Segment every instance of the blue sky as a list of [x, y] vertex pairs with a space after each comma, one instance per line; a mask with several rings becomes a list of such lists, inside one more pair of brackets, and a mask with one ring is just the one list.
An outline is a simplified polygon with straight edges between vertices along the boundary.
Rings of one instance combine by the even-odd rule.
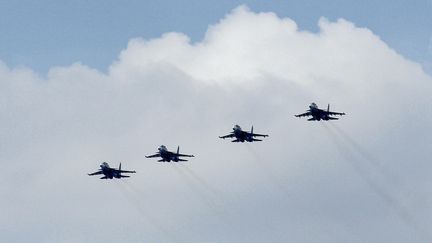
[[11, 66], [26, 66], [43, 73], [53, 66], [64, 66], [78, 61], [89, 66], [104, 70], [115, 60], [121, 50], [125, 48], [129, 39], [136, 37], [151, 38], [159, 37], [162, 33], [174, 31], [186, 33], [194, 41], [200, 41], [209, 24], [214, 24], [223, 16], [240, 4], [245, 4], [254, 11], [269, 11], [277, 13], [281, 17], [288, 17], [294, 19], [301, 29], [316, 31], [318, 19], [323, 16], [333, 20], [344, 18], [361, 27], [367, 27], [398, 52], [408, 58], [422, 64], [426, 70], [431, 71], [432, 61], [432, 0], [397, 1], [338, 1], [279, 1], [275, 0], [267, 1], [177, 1], [152, 0], [144, 1], [117, 1], [113, 0], [99, 1], [54, 1], [50, 0], [36, 1], [26, 1], [2, 1], [0, 9], [0, 29], [2, 34], [0, 40], [0, 59]]

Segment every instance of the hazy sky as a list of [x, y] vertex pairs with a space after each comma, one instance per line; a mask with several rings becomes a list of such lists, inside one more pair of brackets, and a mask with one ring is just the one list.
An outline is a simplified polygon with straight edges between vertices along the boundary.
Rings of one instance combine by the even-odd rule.
[[46, 0], [38, 1], [2, 1], [0, 5], [0, 28], [2, 35], [0, 42], [0, 58], [11, 66], [25, 65], [44, 73], [52, 66], [67, 65], [78, 61], [95, 68], [106, 70], [131, 37], [155, 38], [166, 32], [175, 31], [186, 33], [194, 41], [201, 40], [209, 24], [213, 24], [232, 9], [241, 4], [246, 4], [255, 11], [272, 11], [283, 17], [288, 17], [296, 21], [301, 29], [316, 31], [318, 18], [325, 17], [334, 20], [341, 18], [347, 19], [359, 26], [369, 28], [389, 45], [403, 55], [422, 64], [428, 71], [432, 73], [432, 2], [428, 0], [362, 1], [342, 0], [322, 1], [284, 1], [280, 0], [254, 1], [221, 0], [217, 1], [173, 1], [157, 0], [139, 1], [133, 0], [125, 2], [112, 0], [100, 1], [89, 1], [79, 0], [71, 2]]
[[[193, 17], [191, 8], [203, 9], [202, 3], [176, 6], [153, 4], [151, 8], [111, 4], [71, 6], [54, 4], [55, 11], [44, 9], [48, 4], [19, 3], [19, 10], [4, 32], [0, 68], [0, 158], [4, 166], [0, 187], [1, 199], [0, 242], [335, 242], [429, 242], [432, 238], [432, 190], [430, 154], [432, 141], [431, 76], [424, 71], [422, 58], [414, 57], [416, 51], [426, 57], [427, 43], [411, 51], [403, 46], [410, 41], [420, 43], [426, 29], [426, 7], [417, 6], [418, 14], [401, 4], [391, 3], [400, 13], [386, 17], [369, 9], [384, 11], [384, 6], [359, 5], [358, 21], [346, 4], [337, 11], [328, 5], [319, 7], [314, 5], [279, 8], [282, 2], [269, 3], [265, 6], [219, 3], [213, 10], [208, 4], [198, 16]], [[331, 122], [309, 122], [293, 115], [304, 112], [312, 101], [324, 108], [330, 102], [332, 110], [348, 113], [339, 120]], [[235, 124], [270, 136], [262, 142], [250, 144], [235, 144], [217, 137], [229, 133]], [[155, 152], [161, 143], [173, 150], [180, 144], [181, 152], [195, 154], [187, 163], [159, 163], [144, 156]], [[120, 161], [124, 169], [138, 171], [126, 180], [101, 180], [86, 174], [96, 171], [103, 160], [116, 167]], [[415, 20], [413, 30], [397, 16]], [[399, 23], [399, 27], [390, 31], [387, 27], [391, 18]], [[13, 9], [4, 7], [2, 18], [12, 15]], [[151, 20], [133, 21], [140, 13]], [[399, 40], [396, 32], [406, 31]]]

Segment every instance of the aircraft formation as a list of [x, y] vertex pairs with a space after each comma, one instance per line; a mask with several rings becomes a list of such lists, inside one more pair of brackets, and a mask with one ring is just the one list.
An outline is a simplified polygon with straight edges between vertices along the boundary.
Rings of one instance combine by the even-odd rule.
[[[320, 121], [337, 120], [340, 118], [332, 117], [337, 115], [342, 116], [346, 114], [342, 112], [334, 112], [330, 111], [330, 105], [327, 106], [327, 110], [320, 109], [315, 103], [311, 103], [308, 110], [304, 113], [296, 115], [294, 117], [305, 117], [312, 116], [307, 121]], [[235, 125], [232, 129], [233, 131], [228, 134], [223, 136], [219, 136], [219, 138], [224, 139], [230, 138], [232, 142], [253, 142], [262, 141], [262, 139], [258, 139], [255, 137], [260, 137], [264, 138], [270, 136], [266, 134], [259, 134], [254, 132], [253, 125], [250, 132], [244, 131], [239, 125]], [[194, 155], [184, 154], [180, 154], [180, 147], [178, 146], [176, 152], [169, 151], [165, 145], [161, 145], [156, 153], [152, 155], [144, 156], [147, 158], [161, 158], [156, 162], [184, 162], [189, 160], [183, 159], [181, 157], [194, 157]], [[107, 162], [104, 162], [100, 165], [100, 169], [96, 172], [88, 174], [89, 176], [100, 175], [104, 175], [99, 179], [111, 179], [115, 178], [118, 179], [130, 177], [126, 175], [122, 175], [122, 173], [137, 173], [134, 171], [121, 170], [121, 162], [118, 169], [111, 168]]]

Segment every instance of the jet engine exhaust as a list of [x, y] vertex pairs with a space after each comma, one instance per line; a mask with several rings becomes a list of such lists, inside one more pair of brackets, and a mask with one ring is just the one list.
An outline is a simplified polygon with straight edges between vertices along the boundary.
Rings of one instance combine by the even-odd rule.
[[140, 199], [140, 193], [136, 191], [133, 187], [123, 180], [119, 180], [114, 183], [119, 186], [119, 190], [123, 195], [126, 200], [138, 211], [142, 218], [146, 221], [153, 227], [165, 236], [169, 241], [174, 242], [178, 242], [178, 235], [173, 235], [171, 229], [169, 231], [163, 227], [161, 223], [157, 219], [153, 217], [144, 209]]
[[190, 168], [189, 169], [188, 165], [181, 165], [180, 167], [182, 168], [188, 173], [197, 181], [210, 192], [215, 195], [220, 195], [221, 193], [218, 189], [213, 186], [200, 176], [196, 173]]
[[350, 144], [352, 149], [372, 166], [380, 172], [389, 182], [393, 184], [397, 183], [397, 182], [401, 180], [395, 175], [394, 174], [390, 174], [381, 163], [375, 159], [358, 143], [348, 135], [345, 131], [335, 124], [330, 122], [329, 125], [333, 128], [346, 143]]
[[177, 164], [171, 163], [172, 167], [173, 167], [180, 177], [184, 178], [184, 180], [191, 191], [195, 193], [208, 208], [217, 216], [222, 220], [221, 213], [217, 207], [216, 202], [206, 194], [201, 191], [195, 184], [193, 180], [182, 170], [179, 168], [177, 168]]
[[429, 233], [417, 224], [414, 218], [411, 214], [407, 208], [402, 205], [388, 192], [381, 186], [373, 180], [371, 172], [365, 167], [362, 167], [360, 161], [352, 151], [349, 147], [343, 145], [342, 141], [340, 141], [336, 132], [323, 123], [321, 123], [327, 132], [331, 140], [335, 145], [338, 151], [350, 165], [355, 171], [359, 176], [380, 199], [388, 206], [393, 209], [396, 214], [401, 220], [405, 225], [414, 230], [424, 239], [430, 242], [432, 238]]
[[278, 180], [277, 181], [277, 176], [267, 167], [263, 164], [261, 158], [257, 152], [252, 148], [250, 144], [245, 144], [247, 149], [253, 154], [254, 158], [253, 162], [259, 167], [260, 171], [264, 173], [265, 176], [271, 184], [273, 184], [285, 197], [289, 198], [290, 195], [284, 185]]

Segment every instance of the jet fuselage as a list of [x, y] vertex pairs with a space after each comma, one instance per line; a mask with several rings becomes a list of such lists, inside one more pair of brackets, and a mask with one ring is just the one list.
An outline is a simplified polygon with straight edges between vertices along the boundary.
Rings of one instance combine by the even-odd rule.
[[310, 108], [309, 110], [313, 120], [318, 120], [316, 121], [325, 120], [329, 120], [338, 119], [336, 118], [330, 117], [325, 110], [319, 109], [317, 105], [314, 103], [313, 103], [308, 107]]
[[178, 156], [176, 156], [176, 154], [167, 150], [166, 146], [162, 145], [158, 148], [158, 149], [162, 161], [171, 162], [171, 161], [178, 162], [179, 160]]
[[104, 162], [100, 165], [102, 172], [106, 178], [110, 179], [117, 178], [121, 178], [120, 173], [119, 173], [111, 168], [109, 166], [107, 162]]
[[241, 142], [245, 142], [246, 141], [250, 142], [254, 139], [253, 138], [249, 133], [243, 131], [239, 125], [235, 125], [233, 129], [234, 135], [237, 140]]

